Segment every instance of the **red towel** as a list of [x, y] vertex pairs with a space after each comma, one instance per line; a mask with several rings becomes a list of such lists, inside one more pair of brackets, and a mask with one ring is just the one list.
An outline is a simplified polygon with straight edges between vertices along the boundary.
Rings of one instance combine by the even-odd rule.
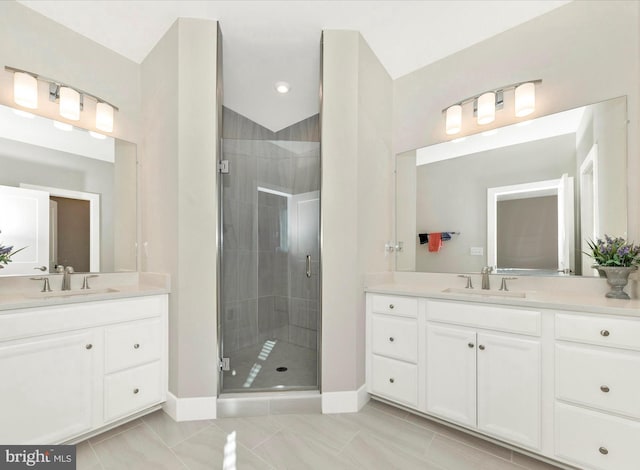
[[435, 233], [429, 233], [428, 250], [430, 252], [438, 252], [442, 246], [442, 239], [440, 231]]

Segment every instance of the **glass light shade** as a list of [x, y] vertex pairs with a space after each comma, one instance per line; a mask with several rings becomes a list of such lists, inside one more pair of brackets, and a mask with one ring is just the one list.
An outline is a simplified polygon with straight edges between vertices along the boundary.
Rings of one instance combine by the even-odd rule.
[[36, 78], [29, 74], [21, 72], [14, 72], [14, 99], [15, 103], [21, 106], [32, 109], [36, 109], [38, 105], [38, 86]]
[[98, 102], [96, 108], [96, 128], [103, 131], [108, 132], [113, 132], [114, 112], [113, 107], [106, 103], [102, 102]]
[[529, 115], [535, 110], [535, 83], [530, 82], [519, 85], [519, 86], [515, 88], [515, 114], [517, 117], [521, 117]]
[[446, 110], [446, 134], [451, 135], [456, 134], [461, 131], [462, 117], [462, 107], [459, 105], [453, 105]]
[[487, 92], [480, 96], [477, 101], [477, 120], [478, 124], [487, 124], [493, 122], [495, 119], [495, 93], [491, 92]]
[[60, 98], [59, 107], [59, 112], [61, 116], [71, 120], [77, 121], [80, 117], [80, 94], [74, 89], [67, 87], [60, 87], [59, 94]]

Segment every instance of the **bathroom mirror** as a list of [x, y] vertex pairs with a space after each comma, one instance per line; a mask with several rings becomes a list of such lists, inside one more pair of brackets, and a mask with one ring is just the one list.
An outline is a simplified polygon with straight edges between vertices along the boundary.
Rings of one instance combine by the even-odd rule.
[[[478, 272], [486, 265], [495, 266], [498, 272], [522, 275], [574, 275], [597, 276], [597, 272], [591, 268], [592, 260], [584, 254], [587, 240], [607, 234], [627, 237], [627, 98], [621, 97], [505, 127], [485, 134], [479, 134], [399, 154], [396, 160], [396, 211], [397, 239], [403, 247], [396, 254], [396, 270], [401, 271], [436, 272]], [[444, 233], [443, 241], [430, 247], [427, 233]]]
[[0, 105], [0, 244], [23, 249], [14, 255], [11, 262], [0, 269], [0, 275], [35, 275], [54, 271], [57, 265], [72, 266], [76, 272], [113, 272], [136, 271], [137, 207], [136, 184], [136, 146], [131, 143], [95, 134], [45, 118], [25, 113]]

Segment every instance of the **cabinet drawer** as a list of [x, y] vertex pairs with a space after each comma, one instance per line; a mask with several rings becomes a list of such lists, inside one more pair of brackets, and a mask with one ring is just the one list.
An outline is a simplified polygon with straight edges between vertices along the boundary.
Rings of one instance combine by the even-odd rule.
[[417, 397], [418, 393], [417, 378], [417, 366], [394, 360], [373, 355], [372, 360], [372, 377], [371, 392], [408, 405], [417, 406]]
[[376, 354], [415, 363], [417, 362], [417, 320], [406, 318], [397, 318], [380, 315], [372, 315], [372, 352]]
[[556, 403], [555, 416], [555, 452], [557, 457], [577, 463], [582, 467], [600, 470], [637, 470], [640, 460], [640, 423], [568, 405]]
[[160, 359], [162, 352], [162, 325], [160, 319], [151, 319], [138, 322], [125, 324], [109, 327], [105, 330], [105, 372], [109, 373]]
[[417, 317], [418, 303], [417, 298], [378, 295], [376, 294], [371, 294], [371, 298], [372, 312], [377, 313], [388, 314], [400, 316], [405, 316], [415, 318]]
[[541, 313], [537, 311], [505, 307], [479, 305], [466, 302], [453, 302], [427, 301], [427, 316], [428, 320], [495, 330], [529, 335], [540, 336]]
[[109, 421], [162, 401], [163, 396], [162, 389], [162, 374], [161, 363], [158, 361], [153, 363], [106, 376], [104, 384], [104, 394], [105, 400], [104, 405], [105, 421]]
[[640, 321], [616, 318], [612, 318], [606, 315], [598, 316], [587, 316], [577, 315], [557, 314], [556, 319], [556, 338], [564, 340], [636, 350], [640, 350]]
[[583, 404], [597, 408], [634, 417], [640, 418], [640, 355], [630, 352], [611, 350], [594, 349], [563, 344], [556, 346], [556, 398]]

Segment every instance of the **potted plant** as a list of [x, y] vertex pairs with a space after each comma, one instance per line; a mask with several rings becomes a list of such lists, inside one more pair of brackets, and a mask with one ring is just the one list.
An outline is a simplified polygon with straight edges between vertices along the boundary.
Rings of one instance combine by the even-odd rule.
[[12, 261], [11, 257], [20, 251], [24, 249], [24, 247], [20, 249], [14, 251], [12, 246], [5, 246], [0, 243], [0, 269], [5, 268], [3, 267]]
[[628, 277], [633, 271], [637, 270], [640, 263], [640, 247], [631, 243], [627, 243], [625, 239], [621, 237], [613, 238], [605, 234], [604, 240], [599, 238], [595, 241], [591, 240], [587, 242], [592, 251], [584, 253], [593, 258], [595, 262], [594, 266], [601, 274], [604, 273], [611, 288], [605, 297], [620, 299], [630, 299], [629, 295], [623, 290], [628, 282]]

